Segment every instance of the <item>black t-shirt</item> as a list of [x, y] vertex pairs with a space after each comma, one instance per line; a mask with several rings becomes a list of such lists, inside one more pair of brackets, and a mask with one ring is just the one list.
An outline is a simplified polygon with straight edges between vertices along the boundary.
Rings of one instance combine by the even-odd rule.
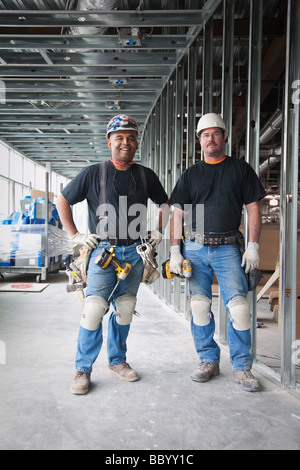
[[[161, 205], [167, 203], [168, 197], [157, 176], [151, 169], [144, 167], [147, 194], [145, 194], [145, 188], [141, 176], [140, 169], [140, 165], [136, 164], [131, 165], [130, 169], [125, 171], [116, 170], [111, 161], [109, 161], [107, 168], [106, 201], [107, 205], [115, 210], [116, 222], [115, 226], [112, 222], [114, 214], [114, 210], [108, 211], [109, 217], [111, 223], [110, 227], [109, 238], [121, 238], [128, 243], [138, 239], [140, 236], [129, 236], [128, 231], [124, 236], [124, 227], [127, 229], [131, 222], [133, 228], [130, 233], [139, 231], [139, 227], [134, 231], [134, 220], [137, 220], [139, 216], [138, 210], [140, 205], [146, 206], [149, 197], [156, 205]], [[100, 165], [96, 164], [85, 168], [63, 189], [62, 194], [71, 206], [86, 199], [88, 206], [88, 222], [90, 232], [100, 234], [99, 219], [99, 215], [104, 211], [99, 211]], [[119, 229], [120, 223], [120, 219], [126, 222], [122, 226], [121, 234]]]
[[[203, 161], [197, 163], [184, 172], [173, 189], [170, 200], [171, 205], [177, 205], [182, 209], [187, 209], [190, 204], [192, 216], [192, 231], [199, 233], [223, 233], [238, 230], [241, 222], [241, 215], [243, 204], [247, 205], [264, 197], [266, 193], [255, 172], [251, 166], [243, 160], [236, 159], [232, 157], [227, 157], [222, 162], [215, 164], [210, 164]], [[204, 227], [200, 219], [202, 213], [200, 209], [204, 207]]]

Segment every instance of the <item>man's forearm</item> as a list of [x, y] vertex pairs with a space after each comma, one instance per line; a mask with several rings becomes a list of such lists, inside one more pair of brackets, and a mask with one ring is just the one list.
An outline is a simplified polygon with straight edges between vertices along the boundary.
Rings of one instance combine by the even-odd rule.
[[166, 203], [160, 206], [158, 210], [157, 229], [163, 233], [164, 230], [168, 222], [170, 211], [170, 207], [168, 201]]
[[248, 223], [249, 241], [259, 243], [259, 238], [260, 236], [262, 223], [261, 218], [260, 210], [258, 201], [251, 203], [246, 206], [247, 211]]
[[56, 207], [58, 211], [60, 219], [64, 228], [71, 237], [75, 235], [78, 231], [75, 225], [70, 205], [62, 195], [60, 195], [57, 199], [56, 203]]
[[170, 225], [170, 233], [171, 245], [180, 245], [182, 238], [182, 232], [184, 216], [184, 212], [180, 209], [176, 208], [174, 208], [173, 214]]

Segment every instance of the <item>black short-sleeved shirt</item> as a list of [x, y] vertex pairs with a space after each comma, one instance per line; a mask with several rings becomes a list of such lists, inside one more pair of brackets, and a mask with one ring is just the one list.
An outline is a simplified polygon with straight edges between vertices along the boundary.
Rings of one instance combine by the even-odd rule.
[[[147, 194], [145, 194], [145, 186], [142, 180], [139, 165], [134, 163], [127, 171], [116, 170], [112, 162], [109, 160], [107, 168], [106, 201], [108, 205], [112, 205], [116, 209], [117, 226], [119, 222], [119, 215], [124, 219], [124, 214], [119, 214], [119, 206], [120, 198], [125, 197], [126, 199], [125, 207], [123, 203], [122, 208], [127, 207], [128, 211], [126, 215], [127, 219], [126, 226], [138, 216], [136, 214], [127, 216], [130, 208], [133, 204], [142, 204], [146, 206], [149, 197], [156, 205], [163, 205], [168, 201], [168, 197], [156, 174], [149, 168], [143, 167], [146, 180]], [[99, 212], [100, 164], [95, 164], [85, 168], [63, 189], [62, 194], [71, 206], [86, 199], [88, 206], [88, 222], [90, 232], [99, 234]], [[113, 235], [119, 237], [118, 225], [116, 231]], [[130, 237], [126, 237], [128, 242]]]
[[[215, 164], [210, 164], [203, 161], [197, 163], [184, 172], [173, 189], [170, 200], [171, 205], [177, 205], [182, 209], [187, 209], [188, 205], [192, 205], [192, 231], [199, 233], [199, 227], [203, 228], [205, 233], [223, 233], [238, 230], [241, 222], [241, 214], [243, 206], [258, 200], [264, 197], [266, 193], [255, 172], [251, 166], [243, 160], [236, 159], [232, 157], [227, 157], [222, 162]], [[199, 218], [201, 211], [198, 206], [198, 213], [196, 210], [196, 205], [203, 205], [204, 209], [204, 227]]]

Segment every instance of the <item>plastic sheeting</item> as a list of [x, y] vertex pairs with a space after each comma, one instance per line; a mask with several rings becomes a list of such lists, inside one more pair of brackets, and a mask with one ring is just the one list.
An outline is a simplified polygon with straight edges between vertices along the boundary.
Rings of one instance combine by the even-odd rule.
[[0, 266], [28, 265], [39, 266], [44, 266], [46, 256], [52, 259], [61, 255], [66, 256], [73, 253], [72, 243], [69, 236], [64, 230], [52, 225], [40, 224], [32, 225], [0, 225]]

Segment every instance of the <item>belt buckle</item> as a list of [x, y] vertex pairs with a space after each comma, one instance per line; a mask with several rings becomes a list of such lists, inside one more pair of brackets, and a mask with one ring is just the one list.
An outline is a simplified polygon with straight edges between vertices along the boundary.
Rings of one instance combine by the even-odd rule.
[[204, 245], [205, 243], [205, 236], [202, 234], [196, 234], [195, 237], [195, 239], [194, 239], [196, 243], [200, 245]]

